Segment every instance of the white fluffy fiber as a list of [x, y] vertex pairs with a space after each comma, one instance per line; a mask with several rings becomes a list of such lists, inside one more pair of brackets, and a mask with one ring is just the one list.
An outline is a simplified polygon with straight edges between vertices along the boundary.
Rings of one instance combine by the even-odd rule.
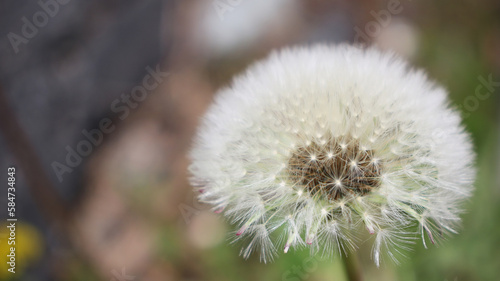
[[[390, 54], [383, 53], [373, 48], [366, 49], [345, 45], [333, 46], [320, 45], [309, 47], [295, 47], [276, 52], [252, 66], [243, 74], [236, 77], [231, 86], [220, 91], [205, 116], [190, 154], [192, 161], [190, 168], [192, 183], [200, 192], [200, 200], [213, 206], [214, 211], [223, 212], [238, 229], [235, 237], [245, 243], [242, 253], [246, 258], [256, 249], [264, 262], [271, 260], [279, 247], [286, 253], [289, 249], [307, 246], [327, 254], [358, 247], [359, 232], [367, 231], [373, 235], [373, 259], [378, 266], [383, 252], [395, 259], [395, 252], [405, 248], [415, 234], [408, 231], [416, 229], [424, 244], [428, 241], [434, 242], [444, 233], [455, 232], [461, 210], [460, 204], [471, 195], [475, 173], [473, 167], [474, 156], [469, 135], [465, 133], [458, 113], [450, 108], [446, 91], [428, 79], [424, 72], [410, 69], [406, 63]], [[333, 200], [311, 195], [301, 183], [290, 179], [287, 168], [292, 152], [313, 142], [320, 144], [343, 141], [357, 141], [361, 149], [368, 149], [374, 152], [373, 159], [380, 169], [379, 186], [366, 195], [355, 195]], [[311, 151], [311, 162], [316, 159]]]

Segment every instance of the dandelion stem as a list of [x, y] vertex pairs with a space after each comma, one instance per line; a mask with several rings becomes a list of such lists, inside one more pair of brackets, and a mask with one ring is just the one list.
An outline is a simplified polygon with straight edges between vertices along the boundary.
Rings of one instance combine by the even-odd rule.
[[358, 258], [355, 252], [346, 249], [346, 251], [343, 256], [343, 261], [347, 278], [347, 280], [352, 281], [361, 281], [363, 280], [362, 276], [361, 267], [360, 267]]

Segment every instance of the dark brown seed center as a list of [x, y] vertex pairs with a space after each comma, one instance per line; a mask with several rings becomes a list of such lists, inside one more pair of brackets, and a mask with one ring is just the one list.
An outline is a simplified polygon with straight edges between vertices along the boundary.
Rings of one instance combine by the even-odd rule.
[[306, 190], [313, 196], [321, 196], [326, 198], [331, 201], [340, 199], [350, 195], [357, 196], [363, 196], [369, 193], [380, 184], [381, 167], [381, 161], [374, 156], [374, 151], [360, 147], [359, 142], [355, 140], [342, 138], [328, 138], [329, 140], [324, 143], [311, 142], [310, 144], [300, 147], [293, 152], [288, 164], [288, 172], [289, 178], [297, 187], [302, 187]]

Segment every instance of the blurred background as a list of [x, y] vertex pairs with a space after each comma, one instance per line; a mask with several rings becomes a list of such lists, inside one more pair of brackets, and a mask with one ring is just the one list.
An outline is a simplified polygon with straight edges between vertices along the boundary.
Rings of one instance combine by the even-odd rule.
[[[229, 244], [225, 233], [231, 226], [197, 202], [187, 179], [187, 152], [198, 122], [218, 88], [228, 85], [232, 76], [277, 47], [318, 42], [372, 44], [397, 52], [447, 88], [453, 105], [461, 110], [467, 130], [471, 132], [477, 153], [478, 180], [473, 198], [467, 203], [460, 234], [426, 250], [420, 240], [398, 267], [388, 260], [378, 270], [370, 259], [370, 243], [364, 243], [358, 252], [366, 280], [500, 280], [500, 270], [500, 209], [500, 113], [500, 4], [499, 0], [427, 1], [396, 0], [384, 1], [362, 0], [213, 0], [199, 1], [141, 0], [52, 0], [30, 1], [1, 0], [0, 6], [0, 195], [0, 280], [240, 280], [346, 280], [340, 261], [310, 256], [307, 250], [282, 254], [272, 264], [262, 264], [255, 255], [246, 261], [239, 257], [239, 247]], [[16, 166], [16, 274], [7, 271], [8, 238], [7, 219], [7, 167]]]

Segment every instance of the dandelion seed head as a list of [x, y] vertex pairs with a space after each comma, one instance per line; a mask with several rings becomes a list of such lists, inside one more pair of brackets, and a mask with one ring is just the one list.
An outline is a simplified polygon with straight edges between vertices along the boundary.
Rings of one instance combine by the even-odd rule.
[[223, 213], [235, 227], [235, 240], [245, 244], [241, 253], [245, 258], [256, 250], [264, 262], [271, 261], [280, 248], [286, 253], [293, 249], [310, 246], [313, 251], [321, 249], [328, 254], [356, 248], [356, 239], [363, 231], [373, 234], [373, 259], [378, 266], [384, 253], [394, 259], [415, 235], [406, 230], [408, 225], [416, 223], [424, 245], [437, 242], [443, 234], [456, 232], [462, 202], [471, 195], [475, 176], [474, 159], [470, 138], [461, 125], [459, 114], [449, 107], [446, 91], [428, 79], [422, 71], [412, 70], [401, 60], [372, 48], [366, 49], [342, 45], [284, 49], [253, 65], [243, 74], [235, 78], [231, 86], [220, 90], [202, 122], [190, 155], [192, 162], [189, 169], [192, 185], [202, 191], [198, 198]]

